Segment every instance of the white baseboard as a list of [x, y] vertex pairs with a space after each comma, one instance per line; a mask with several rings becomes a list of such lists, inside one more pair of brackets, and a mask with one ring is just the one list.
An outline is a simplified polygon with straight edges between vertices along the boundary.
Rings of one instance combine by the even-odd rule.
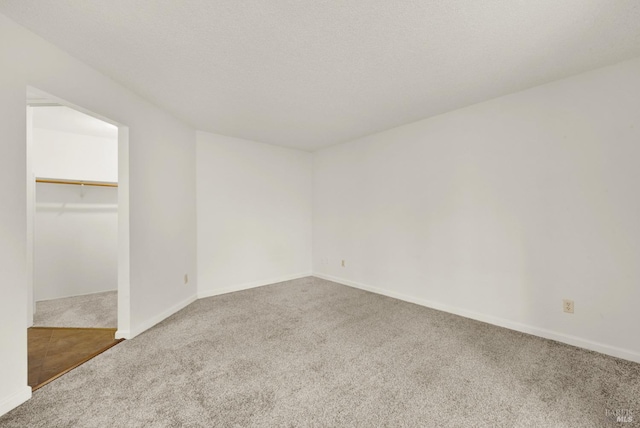
[[131, 337], [131, 335], [130, 330], [117, 330], [115, 334], [115, 339], [130, 339]]
[[627, 349], [617, 347], [550, 330], [516, 322], [506, 319], [463, 309], [440, 303], [407, 295], [349, 280], [319, 273], [313, 273], [313, 276], [335, 282], [340, 284], [386, 296], [468, 318], [525, 333], [560, 342], [619, 358], [640, 363], [640, 353]]
[[30, 399], [32, 395], [32, 391], [31, 387], [25, 385], [22, 389], [0, 400], [0, 416], [4, 415], [13, 409]]
[[124, 330], [116, 332], [116, 338], [120, 338], [131, 339], [142, 333], [152, 327], [184, 308], [195, 301], [198, 298], [194, 295], [171, 307], [159, 314], [147, 320], [135, 327], [131, 328], [131, 330]]
[[305, 277], [312, 276], [312, 272], [307, 272], [303, 273], [299, 273], [270, 279], [256, 281], [215, 289], [199, 290], [197, 295], [198, 299], [202, 298], [215, 296], [248, 289], [254, 288], [277, 283], [287, 281], [298, 279]]
[[73, 294], [71, 295], [60, 296], [37, 300], [37, 302], [42, 302], [67, 298], [76, 297], [88, 296], [96, 294], [101, 294], [111, 292], [116, 292], [118, 291], [117, 287], [116, 289], [112, 289], [99, 291], [96, 291], [88, 293]]

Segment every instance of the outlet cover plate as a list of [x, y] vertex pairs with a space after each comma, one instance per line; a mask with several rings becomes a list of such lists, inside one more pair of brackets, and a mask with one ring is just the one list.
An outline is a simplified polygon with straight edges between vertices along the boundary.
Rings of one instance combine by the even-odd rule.
[[563, 299], [563, 310], [565, 313], [569, 313], [573, 314], [574, 312], [574, 301], [572, 300], [567, 299]]

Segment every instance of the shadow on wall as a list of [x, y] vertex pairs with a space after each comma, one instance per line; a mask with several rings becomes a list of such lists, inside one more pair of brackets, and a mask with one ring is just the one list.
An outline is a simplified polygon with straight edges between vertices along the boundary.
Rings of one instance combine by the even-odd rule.
[[117, 260], [118, 202], [117, 188], [56, 184], [38, 183], [36, 189], [35, 246], [34, 292], [36, 301], [102, 292], [117, 289], [118, 264]]

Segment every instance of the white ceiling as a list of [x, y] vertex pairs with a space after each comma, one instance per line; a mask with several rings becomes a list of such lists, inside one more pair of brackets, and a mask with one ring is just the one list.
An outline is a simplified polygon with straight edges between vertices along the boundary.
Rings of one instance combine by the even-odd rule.
[[45, 129], [112, 139], [117, 142], [118, 131], [117, 127], [113, 125], [72, 109], [65, 106], [33, 106], [33, 128]]
[[0, 0], [0, 11], [89, 64], [201, 130], [280, 145], [311, 150], [355, 138], [640, 55], [640, 1], [636, 0], [312, 0], [132, 0]]

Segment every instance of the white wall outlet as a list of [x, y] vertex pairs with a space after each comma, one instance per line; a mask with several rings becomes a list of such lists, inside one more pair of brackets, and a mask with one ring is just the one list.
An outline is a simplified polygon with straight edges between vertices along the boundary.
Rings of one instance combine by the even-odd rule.
[[341, 262], [341, 266], [344, 267], [345, 267], [345, 260], [342, 260]]
[[563, 301], [563, 311], [566, 313], [574, 313], [574, 302], [573, 300], [565, 299]]
[[184, 284], [187, 284], [189, 280], [188, 275], [189, 274], [185, 274], [184, 277]]

